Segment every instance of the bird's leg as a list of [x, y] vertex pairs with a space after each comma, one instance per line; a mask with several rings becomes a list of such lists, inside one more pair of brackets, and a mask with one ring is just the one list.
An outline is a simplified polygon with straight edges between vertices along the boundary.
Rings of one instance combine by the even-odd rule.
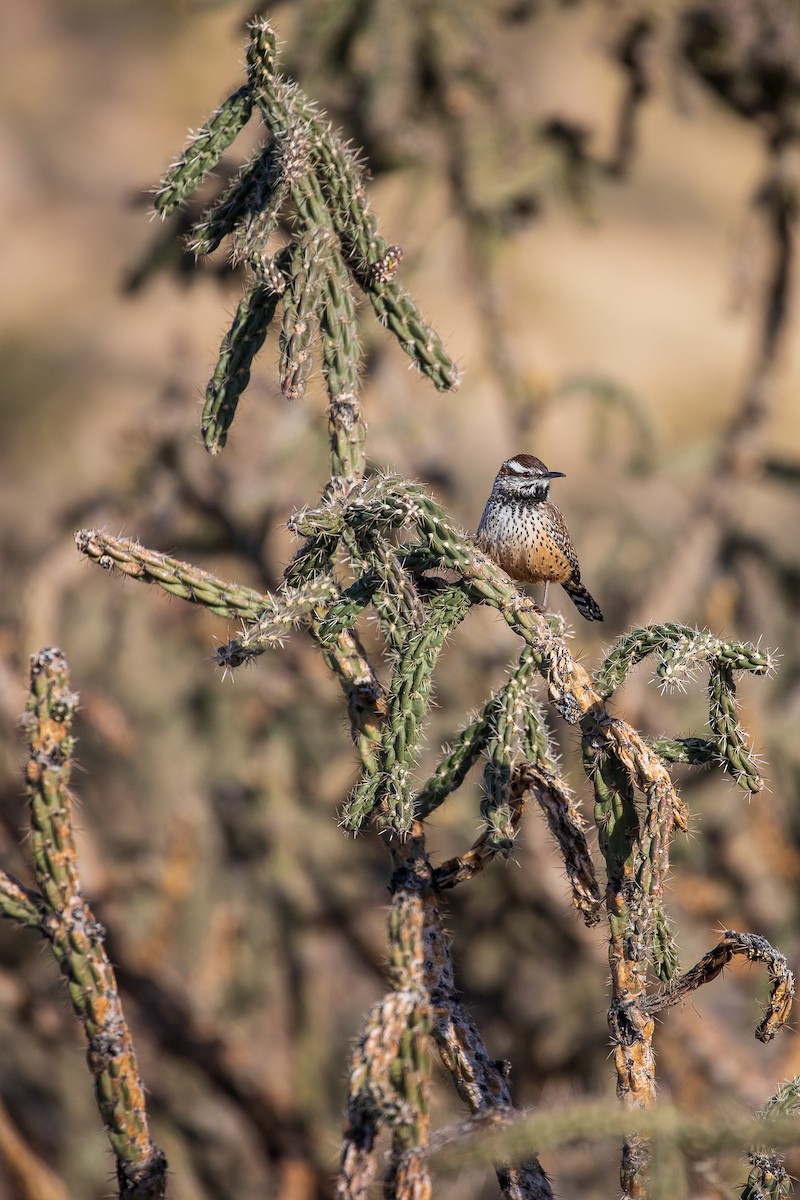
[[549, 581], [545, 581], [544, 586], [544, 590], [542, 600], [542, 609], [545, 610], [547, 609], [547, 599], [548, 595]]

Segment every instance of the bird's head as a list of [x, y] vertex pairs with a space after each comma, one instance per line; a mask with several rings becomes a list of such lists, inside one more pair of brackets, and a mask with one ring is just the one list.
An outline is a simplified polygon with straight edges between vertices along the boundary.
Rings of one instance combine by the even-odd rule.
[[506, 495], [535, 500], [546, 499], [549, 494], [550, 482], [553, 478], [564, 477], [564, 472], [549, 470], [539, 458], [529, 454], [522, 453], [516, 455], [502, 464], [495, 483]]

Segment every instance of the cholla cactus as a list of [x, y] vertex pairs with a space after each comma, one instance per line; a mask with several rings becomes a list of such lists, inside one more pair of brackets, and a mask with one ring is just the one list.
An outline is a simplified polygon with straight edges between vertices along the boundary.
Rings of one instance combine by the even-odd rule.
[[[210, 119], [167, 175], [156, 197], [156, 209], [167, 214], [193, 191], [255, 111], [262, 117], [269, 138], [193, 231], [195, 253], [207, 254], [227, 238], [252, 273], [208, 387], [202, 425], [206, 446], [215, 454], [222, 448], [255, 357], [279, 312], [280, 386], [290, 400], [302, 396], [317, 346], [329, 396], [330, 480], [318, 505], [295, 514], [290, 523], [301, 544], [277, 593], [264, 596], [127, 541], [88, 530], [77, 535], [78, 548], [91, 559], [244, 623], [243, 632], [217, 652], [218, 663], [231, 671], [274, 647], [297, 625], [306, 628], [342, 687], [363, 774], [342, 810], [341, 825], [353, 834], [371, 826], [384, 834], [392, 861], [389, 943], [390, 990], [370, 1014], [352, 1059], [338, 1192], [342, 1200], [364, 1197], [378, 1166], [376, 1139], [381, 1128], [391, 1134], [386, 1193], [406, 1200], [430, 1196], [427, 1050], [434, 1048], [472, 1115], [507, 1120], [514, 1115], [506, 1069], [493, 1061], [456, 992], [438, 897], [511, 853], [529, 797], [539, 802], [563, 859], [575, 907], [587, 925], [608, 918], [611, 979], [610, 1023], [619, 1097], [631, 1116], [620, 1171], [625, 1196], [645, 1196], [649, 1145], [636, 1129], [636, 1114], [655, 1104], [654, 1015], [717, 974], [734, 953], [768, 964], [773, 994], [757, 1035], [771, 1038], [789, 1014], [794, 983], [783, 958], [759, 939], [728, 930], [719, 946], [690, 972], [680, 974], [662, 899], [672, 838], [688, 828], [689, 815], [669, 773], [672, 763], [721, 764], [750, 793], [761, 789], [761, 778], [737, 718], [734, 673], [766, 674], [773, 660], [759, 648], [670, 623], [636, 630], [618, 641], [592, 677], [569, 651], [561, 626], [544, 615], [417, 484], [388, 473], [365, 476], [365, 430], [358, 398], [359, 358], [353, 291], [358, 286], [413, 360], [440, 390], [457, 384], [456, 368], [395, 277], [402, 253], [383, 239], [368, 207], [360, 164], [309, 100], [277, 71], [274, 34], [260, 19], [251, 25], [247, 81]], [[415, 775], [437, 664], [447, 637], [477, 604], [494, 607], [524, 645], [504, 684], [461, 729], [426, 782]], [[662, 682], [704, 667], [709, 673], [709, 730], [701, 736], [647, 740], [607, 706], [633, 666], [652, 653]], [[484, 759], [482, 829], [473, 845], [446, 862], [432, 864], [425, 847], [425, 822], [462, 784], [471, 766]], [[540, 676], [549, 702], [576, 734], [595, 799], [594, 816], [606, 881], [601, 895], [582, 817], [552, 754], [542, 709], [531, 693]], [[501, 1194], [540, 1200], [553, 1194], [532, 1147], [519, 1161], [496, 1158]], [[371, 608], [383, 636], [391, 676], [385, 688], [357, 635], [356, 621]], [[752, 1191], [780, 1171], [773, 1157], [753, 1155]], [[288, 241], [278, 247], [276, 237], [284, 220], [291, 219]], [[428, 573], [446, 566], [454, 581]]]
[[[155, 210], [165, 217], [187, 198], [216, 166], [255, 110], [261, 116], [269, 141], [247, 163], [194, 230], [191, 245], [197, 256], [205, 256], [230, 237], [234, 257], [247, 263], [252, 276], [220, 349], [218, 362], [207, 389], [201, 428], [206, 446], [215, 455], [224, 445], [240, 397], [249, 382], [251, 365], [280, 309], [280, 387], [289, 400], [304, 395], [315, 344], [320, 343], [322, 366], [334, 420], [357, 402], [360, 360], [352, 287], [357, 286], [367, 297], [380, 321], [390, 329], [414, 364], [442, 391], [458, 386], [458, 372], [435, 331], [424, 322], [415, 303], [396, 280], [403, 250], [386, 242], [368, 205], [361, 163], [297, 86], [282, 78], [277, 67], [275, 35], [265, 20], [254, 20], [247, 54], [248, 83], [233, 93], [208, 120], [164, 178], [156, 194]], [[288, 244], [277, 250], [275, 238], [282, 220], [292, 223]]]

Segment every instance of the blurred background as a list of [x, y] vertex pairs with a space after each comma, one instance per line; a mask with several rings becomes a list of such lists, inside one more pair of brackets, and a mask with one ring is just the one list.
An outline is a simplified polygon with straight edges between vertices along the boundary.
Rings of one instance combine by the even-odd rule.
[[[384, 984], [387, 853], [374, 835], [346, 839], [335, 818], [356, 774], [340, 693], [303, 635], [227, 680], [209, 659], [235, 629], [162, 593], [110, 578], [77, 556], [72, 531], [100, 526], [262, 590], [276, 586], [294, 548], [285, 522], [295, 507], [316, 501], [327, 477], [327, 443], [321, 382], [293, 407], [277, 391], [276, 340], [264, 346], [224, 453], [212, 461], [199, 442], [200, 398], [243, 284], [221, 256], [197, 272], [180, 247], [181, 224], [152, 221], [147, 196], [192, 129], [241, 81], [246, 5], [138, 0], [32, 0], [0, 10], [0, 198], [5, 236], [0, 267], [0, 549], [0, 863], [28, 880], [17, 716], [24, 706], [28, 654], [51, 643], [65, 650], [81, 700], [76, 788], [83, 885], [108, 934], [175, 1200], [279, 1195], [289, 1200], [329, 1196], [341, 1129], [348, 1050]], [[775, 677], [742, 680], [743, 721], [767, 762], [768, 789], [752, 800], [718, 772], [677, 772], [692, 818], [690, 836], [675, 844], [667, 899], [684, 967], [698, 959], [727, 927], [766, 935], [796, 966], [800, 949], [800, 643], [800, 442], [795, 235], [800, 183], [800, 16], [790, 0], [649, 3], [299, 0], [262, 6], [282, 37], [285, 67], [365, 151], [383, 234], [406, 250], [401, 276], [464, 369], [460, 391], [439, 396], [364, 311], [370, 461], [426, 481], [465, 530], [474, 530], [500, 461], [524, 449], [568, 475], [556, 485], [589, 586], [607, 616], [600, 629], [581, 621], [563, 594], [553, 600], [575, 627], [575, 651], [590, 668], [616, 636], [647, 621], [679, 620], [779, 651]], [[531, 811], [508, 865], [497, 864], [446, 900], [458, 981], [494, 1057], [511, 1060], [515, 1101], [526, 1106], [614, 1094], [606, 1021], [605, 933], [580, 926], [542, 819]], [[35, 936], [4, 923], [0, 937], [0, 1197], [107, 1196], [111, 1169], [77, 1029], [55, 965]], [[752, 1038], [768, 980], [755, 968], [739, 965], [663, 1020], [656, 1039], [662, 1093], [691, 1113], [724, 1096], [756, 1108], [800, 1066], [796, 1026], [765, 1048]], [[421, 777], [444, 742], [501, 681], [518, 645], [496, 614], [478, 611], [459, 630], [444, 654]], [[645, 665], [619, 693], [619, 711], [649, 734], [703, 732], [704, 683], [662, 696]], [[595, 1146], [545, 1158], [562, 1198], [616, 1195], [618, 1148]], [[469, 781], [433, 821], [428, 845], [437, 859], [466, 849], [478, 830], [478, 781]], [[692, 1196], [730, 1195], [748, 1169], [736, 1156], [693, 1163]], [[467, 1170], [437, 1181], [437, 1198], [496, 1196], [492, 1172]], [[554, 719], [566, 773], [592, 813], [572, 736]], [[442, 1075], [434, 1096], [435, 1125], [458, 1118], [460, 1107]], [[258, 140], [249, 127], [218, 172], [220, 185]]]

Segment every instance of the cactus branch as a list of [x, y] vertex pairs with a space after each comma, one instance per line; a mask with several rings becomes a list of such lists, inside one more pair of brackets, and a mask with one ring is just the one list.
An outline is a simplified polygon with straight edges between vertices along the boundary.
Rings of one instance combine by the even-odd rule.
[[772, 987], [769, 1004], [756, 1030], [755, 1036], [762, 1042], [771, 1041], [787, 1019], [792, 1006], [795, 991], [794, 974], [789, 970], [785, 957], [774, 949], [763, 937], [726, 930], [718, 945], [710, 951], [690, 970], [670, 981], [668, 985], [646, 999], [645, 1006], [650, 1013], [658, 1013], [684, 999], [693, 991], [718, 977], [734, 956], [741, 955], [750, 960], [764, 963], [769, 971]]
[[[115, 976], [104, 949], [104, 932], [82, 894], [76, 856], [71, 813], [72, 802], [68, 788], [74, 742], [71, 723], [79, 700], [70, 687], [65, 659], [59, 650], [47, 649], [32, 657], [30, 696], [24, 720], [30, 755], [26, 771], [26, 791], [31, 817], [31, 846], [40, 900], [28, 891], [19, 895], [16, 906], [28, 925], [31, 906], [40, 910], [39, 928], [49, 942], [68, 985], [69, 999], [88, 1040], [87, 1062], [94, 1078], [99, 1110], [115, 1155], [121, 1200], [159, 1200], [165, 1193], [167, 1160], [150, 1136], [143, 1091], [131, 1036], [121, 1006]], [[13, 915], [5, 905], [5, 915]]]

